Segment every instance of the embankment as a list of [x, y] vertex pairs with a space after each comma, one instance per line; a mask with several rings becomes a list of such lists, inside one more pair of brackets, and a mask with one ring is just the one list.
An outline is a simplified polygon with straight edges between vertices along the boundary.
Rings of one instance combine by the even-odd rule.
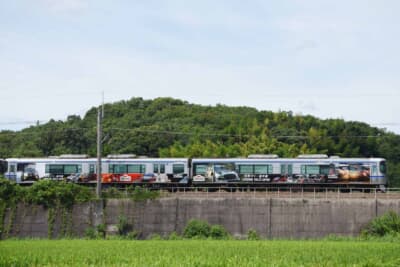
[[223, 225], [230, 233], [236, 236], [245, 236], [250, 228], [254, 229], [264, 238], [320, 238], [331, 234], [352, 236], [358, 235], [363, 227], [374, 218], [381, 215], [390, 210], [400, 214], [400, 199], [394, 199], [292, 199], [270, 198], [223, 198], [205, 199], [180, 197], [178, 198], [162, 198], [154, 200], [138, 201], [127, 199], [115, 199], [91, 202], [74, 206], [72, 210], [58, 209], [45, 209], [40, 206], [25, 205], [21, 204], [13, 208], [8, 208], [3, 217], [3, 237], [10, 237], [55, 238], [68, 235], [82, 237], [88, 228], [104, 224], [109, 234], [116, 234], [119, 216], [124, 216], [131, 229], [139, 233], [142, 239], [154, 234], [166, 236], [173, 232], [181, 233], [190, 219], [203, 219], [210, 223]]

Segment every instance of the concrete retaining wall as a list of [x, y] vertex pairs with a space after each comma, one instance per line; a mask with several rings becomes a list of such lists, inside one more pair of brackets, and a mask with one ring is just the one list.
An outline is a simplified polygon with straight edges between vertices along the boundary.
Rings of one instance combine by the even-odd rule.
[[7, 211], [3, 224], [3, 236], [48, 238], [49, 234], [49, 216], [53, 216], [56, 220], [52, 224], [52, 237], [58, 237], [67, 233], [77, 236], [83, 236], [87, 228], [103, 223], [107, 226], [108, 234], [116, 234], [119, 216], [124, 216], [131, 229], [137, 231], [143, 239], [153, 234], [158, 234], [166, 236], [173, 232], [182, 233], [184, 228], [190, 219], [201, 219], [213, 224], [223, 225], [232, 235], [244, 237], [251, 228], [256, 230], [261, 236], [268, 238], [314, 238], [326, 236], [330, 234], [355, 236], [359, 234], [362, 228], [375, 217], [381, 215], [390, 210], [400, 214], [400, 200], [353, 199], [337, 200], [306, 199], [242, 198], [224, 198], [206, 199], [184, 198], [164, 198], [160, 199], [137, 202], [126, 199], [122, 200], [116, 199], [77, 205], [69, 213], [58, 209], [53, 215], [49, 215], [49, 211], [39, 206], [19, 205], [16, 209]]
[[55, 209], [51, 210], [43, 208], [42, 206], [32, 205], [20, 204], [15, 208], [8, 208], [4, 217], [2, 237], [39, 238], [46, 238], [50, 237], [55, 238], [68, 235], [71, 236], [83, 236], [87, 228], [102, 223], [103, 219], [103, 203], [100, 201], [94, 201], [92, 202], [83, 204], [75, 205], [71, 211], [60, 209]]

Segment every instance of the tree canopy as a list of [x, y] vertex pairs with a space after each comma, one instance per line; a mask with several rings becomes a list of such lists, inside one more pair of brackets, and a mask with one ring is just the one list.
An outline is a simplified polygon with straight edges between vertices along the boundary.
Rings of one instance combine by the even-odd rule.
[[[400, 136], [382, 129], [370, 126], [366, 123], [333, 119], [322, 120], [312, 116], [295, 115], [291, 112], [283, 111], [279, 112], [263, 111], [248, 107], [231, 107], [219, 104], [215, 106], [202, 106], [171, 98], [157, 98], [153, 100], [145, 100], [141, 98], [134, 98], [104, 105], [105, 114], [103, 122], [104, 140], [103, 154], [124, 154], [129, 153], [154, 157], [236, 157], [251, 154], [277, 154], [282, 157], [293, 157], [305, 153], [320, 153], [345, 157], [383, 157], [387, 159], [391, 185], [400, 187]], [[96, 155], [96, 137], [97, 107], [92, 107], [83, 118], [72, 114], [64, 121], [51, 120], [45, 124], [30, 127], [17, 132], [9, 131], [0, 131], [0, 158], [15, 157], [34, 157], [67, 154], [83, 154]]]

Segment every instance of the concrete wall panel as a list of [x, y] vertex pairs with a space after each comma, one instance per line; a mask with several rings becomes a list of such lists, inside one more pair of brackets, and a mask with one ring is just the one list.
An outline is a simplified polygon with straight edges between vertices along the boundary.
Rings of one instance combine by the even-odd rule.
[[[231, 234], [241, 237], [245, 237], [249, 229], [254, 229], [262, 236], [268, 238], [317, 238], [326, 236], [331, 234], [353, 236], [358, 235], [363, 227], [374, 218], [390, 210], [400, 213], [400, 200], [383, 199], [379, 200], [371, 199], [294, 199], [272, 198], [197, 198], [165, 198], [135, 202], [129, 199], [112, 199], [105, 202], [99, 201], [77, 205], [66, 215], [70, 223], [65, 223], [65, 213], [61, 210], [56, 211], [53, 237], [58, 237], [64, 231], [67, 224], [74, 236], [83, 236], [87, 228], [104, 223], [107, 227], [109, 234], [116, 234], [120, 215], [125, 217], [132, 230], [139, 232], [142, 238], [146, 238], [153, 234], [158, 234], [166, 236], [175, 231], [181, 234], [188, 222], [192, 219], [201, 219], [213, 224], [223, 225]], [[12, 210], [7, 210], [3, 224], [5, 228], [13, 221], [8, 236], [48, 238], [48, 210], [40, 206], [22, 205], [17, 206], [12, 219]]]

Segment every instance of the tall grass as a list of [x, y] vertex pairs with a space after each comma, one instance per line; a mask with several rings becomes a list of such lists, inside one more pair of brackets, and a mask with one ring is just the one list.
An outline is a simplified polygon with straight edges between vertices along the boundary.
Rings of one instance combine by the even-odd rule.
[[400, 244], [391, 242], [335, 241], [241, 241], [181, 240], [171, 241], [155, 240], [139, 241], [117, 240], [22, 240], [18, 241], [9, 240], [0, 242], [0, 266], [230, 266], [365, 266], [400, 266]]

